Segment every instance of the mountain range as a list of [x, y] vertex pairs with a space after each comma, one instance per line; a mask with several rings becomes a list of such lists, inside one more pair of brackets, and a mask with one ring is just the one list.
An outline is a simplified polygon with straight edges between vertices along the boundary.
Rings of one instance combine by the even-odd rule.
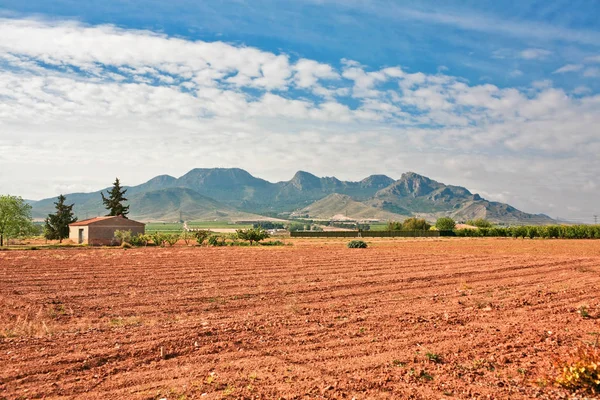
[[[131, 218], [146, 221], [173, 221], [181, 219], [192, 221], [220, 220], [224, 221], [257, 220], [300, 217], [313, 219], [402, 220], [411, 216], [418, 216], [432, 221], [441, 216], [449, 216], [459, 221], [477, 218], [484, 218], [497, 223], [520, 224], [548, 224], [556, 222], [544, 214], [527, 214], [506, 204], [486, 200], [462, 187], [443, 184], [413, 172], [404, 173], [398, 181], [384, 175], [372, 175], [358, 182], [342, 181], [334, 177], [319, 177], [304, 171], [297, 172], [291, 180], [274, 183], [255, 177], [243, 169], [235, 168], [196, 168], [178, 178], [167, 175], [161, 175], [137, 186], [126, 187]], [[67, 202], [75, 204], [74, 210], [79, 219], [105, 214], [99, 191], [91, 193], [80, 193], [66, 194]], [[40, 219], [53, 212], [55, 197], [31, 202], [33, 218]]]

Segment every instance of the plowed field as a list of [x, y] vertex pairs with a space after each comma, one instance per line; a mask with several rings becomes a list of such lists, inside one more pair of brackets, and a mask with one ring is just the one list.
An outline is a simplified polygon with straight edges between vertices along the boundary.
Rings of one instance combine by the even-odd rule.
[[554, 385], [552, 361], [579, 344], [594, 341], [600, 326], [600, 241], [519, 240], [507, 239], [380, 239], [366, 249], [345, 249], [346, 240], [308, 240], [295, 240], [293, 246], [279, 247], [202, 248], [74, 249], [0, 252], [0, 398], [200, 398], [415, 398], [562, 398], [569, 393]]

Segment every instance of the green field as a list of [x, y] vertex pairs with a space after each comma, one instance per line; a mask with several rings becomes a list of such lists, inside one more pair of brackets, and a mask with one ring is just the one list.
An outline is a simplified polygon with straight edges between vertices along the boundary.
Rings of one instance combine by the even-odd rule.
[[165, 223], [155, 222], [151, 222], [147, 223], [145, 229], [146, 233], [155, 232], [159, 231], [162, 232], [183, 232], [183, 223]]
[[194, 229], [243, 229], [252, 228], [252, 224], [235, 224], [225, 221], [201, 221], [199, 222], [188, 222], [188, 227]]
[[370, 230], [373, 231], [386, 231], [388, 223], [386, 222], [382, 222], [378, 223], [371, 223], [370, 226]]

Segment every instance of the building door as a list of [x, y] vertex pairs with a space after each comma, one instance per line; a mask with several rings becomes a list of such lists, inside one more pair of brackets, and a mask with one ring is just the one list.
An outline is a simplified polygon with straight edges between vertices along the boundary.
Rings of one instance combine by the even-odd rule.
[[78, 243], [81, 244], [83, 243], [84, 237], [84, 229], [79, 229], [78, 232]]

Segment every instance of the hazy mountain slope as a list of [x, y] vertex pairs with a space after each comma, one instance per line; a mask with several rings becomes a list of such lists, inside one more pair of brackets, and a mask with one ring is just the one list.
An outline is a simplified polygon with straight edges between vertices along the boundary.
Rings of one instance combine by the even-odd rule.
[[525, 213], [507, 204], [488, 201], [462, 187], [443, 184], [412, 172], [407, 172], [400, 179], [388, 187], [377, 192], [373, 198], [365, 203], [377, 208], [406, 215], [417, 215], [433, 221], [441, 216], [449, 216], [459, 221], [477, 218], [484, 218], [496, 223], [521, 224], [548, 224], [556, 222], [547, 216]]
[[246, 171], [238, 168], [218, 168], [210, 169], [198, 168], [190, 171], [177, 180], [177, 186], [189, 188], [223, 203], [238, 207], [245, 204], [258, 204], [267, 202], [272, 195], [276, 185], [265, 180], [254, 177]]
[[474, 195], [464, 188], [456, 186], [448, 186], [420, 175], [412, 172], [409, 172], [402, 175], [400, 179], [388, 187], [377, 192], [373, 198], [368, 204], [393, 212], [402, 214], [447, 212], [461, 208], [464, 202], [471, 201], [480, 197], [478, 195]]
[[403, 220], [403, 216], [370, 206], [357, 201], [346, 195], [334, 193], [304, 208], [293, 213], [292, 217], [294, 216], [317, 219], [344, 219], [346, 218], [356, 220], [374, 219], [381, 220]]
[[334, 193], [343, 194], [351, 196], [357, 200], [364, 200], [369, 198], [383, 188], [394, 182], [394, 180], [384, 175], [372, 175], [358, 182], [346, 181], [341, 181], [334, 177], [329, 177], [319, 178], [312, 174], [302, 171], [298, 171], [290, 181], [278, 182], [276, 191], [271, 200], [271, 204], [272, 208], [282, 211], [290, 211], [310, 205], [314, 202]]
[[130, 218], [137, 219], [143, 221], [149, 221], [164, 220], [168, 221], [181, 219], [190, 221], [197, 220], [217, 220], [224, 221], [251, 220], [262, 219], [263, 217], [253, 214], [242, 212], [202, 195], [191, 189], [177, 187], [145, 192], [136, 194], [130, 197]]
[[461, 220], [465, 221], [471, 219], [483, 218], [495, 223], [516, 224], [522, 224], [543, 225], [556, 223], [556, 221], [544, 214], [531, 214], [525, 213], [507, 204], [496, 202], [492, 202], [485, 200], [479, 200], [465, 203], [461, 209], [450, 215], [456, 220]]
[[[94, 217], [100, 215], [104, 215], [106, 211], [103, 206], [100, 191], [90, 193], [76, 193], [66, 194], [66, 204], [74, 204], [73, 210], [76, 216], [80, 219], [84, 219]], [[49, 213], [53, 213], [56, 211], [54, 203], [58, 199], [55, 197], [33, 202], [31, 203], [32, 207], [32, 215], [34, 219], [45, 219]]]
[[[374, 218], [381, 219], [400, 218], [413, 215], [424, 216], [431, 220], [443, 215], [447, 215], [459, 220], [475, 218], [486, 218], [494, 222], [546, 224], [556, 222], [544, 215], [535, 215], [522, 212], [509, 205], [485, 200], [463, 187], [444, 184], [412, 172], [405, 173], [397, 182], [384, 175], [372, 175], [358, 182], [342, 181], [334, 177], [321, 178], [304, 171], [298, 171], [291, 180], [274, 183], [258, 178], [239, 168], [196, 168], [178, 178], [167, 175], [160, 175], [140, 185], [126, 188], [131, 207], [131, 215], [146, 219], [170, 220], [179, 218], [179, 210], [191, 213], [189, 217], [184, 215], [184, 219], [213, 219], [223, 213], [229, 215], [233, 213], [268, 214], [290, 213], [295, 210], [303, 212], [310, 206], [310, 213], [323, 219], [325, 215], [335, 216], [346, 209], [354, 218], [365, 219]], [[81, 219], [105, 214], [99, 191], [91, 193], [81, 193], [67, 194], [67, 203], [75, 203], [75, 213]], [[31, 202], [34, 217], [39, 219], [54, 211], [54, 198]]]

